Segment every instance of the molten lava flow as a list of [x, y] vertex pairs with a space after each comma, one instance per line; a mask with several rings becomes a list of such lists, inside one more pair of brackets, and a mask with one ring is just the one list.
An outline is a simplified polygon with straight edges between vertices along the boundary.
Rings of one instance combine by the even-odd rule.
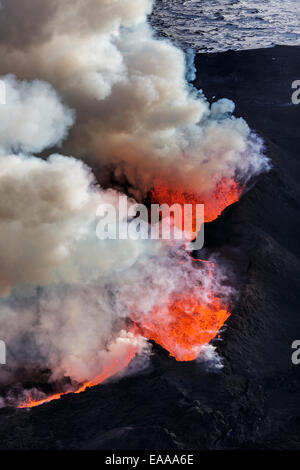
[[[202, 346], [215, 338], [223, 325], [230, 315], [227, 306], [222, 305], [220, 299], [216, 296], [211, 288], [205, 298], [201, 298], [198, 290], [193, 289], [182, 292], [178, 292], [171, 296], [165, 304], [157, 306], [146, 316], [138, 319], [133, 314], [133, 319], [142, 335], [153, 340], [168, 350], [170, 354], [180, 361], [187, 361], [195, 359], [199, 354]], [[226, 207], [239, 199], [243, 188], [232, 179], [222, 179], [210, 194], [204, 195], [187, 192], [180, 188], [170, 188], [160, 180], [156, 180], [151, 195], [152, 202], [171, 206], [175, 204], [196, 206], [196, 204], [204, 204], [204, 221], [209, 222], [217, 218]], [[201, 228], [197, 225], [196, 212], [193, 210], [192, 221], [193, 233]], [[213, 269], [211, 269], [207, 275], [212, 282]], [[183, 231], [183, 227], [175, 227]], [[203, 263], [205, 261], [197, 260]]]
[[23, 402], [18, 405], [18, 408], [30, 408], [38, 406], [51, 401], [59, 399], [63, 395], [70, 392], [64, 392], [60, 393], [49, 396], [46, 398], [38, 400], [33, 400], [30, 396]]
[[193, 291], [173, 296], [166, 305], [154, 308], [151, 312], [138, 326], [141, 334], [159, 344], [169, 351], [170, 355], [174, 357], [179, 361], [190, 361], [196, 359], [200, 352], [202, 346], [208, 343], [216, 336], [226, 320], [230, 315], [226, 308], [222, 308], [219, 298], [213, 298], [210, 303], [201, 302]]
[[128, 366], [130, 362], [135, 356], [138, 350], [136, 346], [132, 344], [129, 344], [124, 355], [113, 359], [103, 368], [102, 372], [91, 381], [86, 382], [76, 389], [70, 390], [63, 392], [51, 395], [47, 397], [37, 400], [33, 399], [30, 395], [24, 401], [18, 405], [18, 408], [30, 408], [38, 406], [51, 401], [56, 400], [69, 393], [73, 393], [77, 394], [83, 392], [88, 388], [92, 387], [99, 384], [103, 382], [110, 377], [111, 377], [120, 372]]
[[[151, 198], [153, 203], [166, 204], [170, 206], [174, 204], [178, 204], [182, 205], [189, 204], [193, 206], [197, 204], [204, 204], [204, 208], [205, 212], [204, 217], [204, 222], [210, 222], [216, 219], [226, 207], [232, 204], [238, 200], [243, 190], [242, 186], [237, 183], [232, 179], [227, 179], [223, 178], [220, 182], [216, 183], [214, 190], [208, 194], [204, 195], [185, 191], [179, 187], [169, 187], [162, 181], [157, 179], [154, 183], [154, 187], [151, 193]], [[195, 216], [196, 214], [194, 210], [192, 223], [193, 231], [199, 231], [200, 227], [197, 226]]]
[[[208, 294], [201, 296], [200, 285], [199, 288], [190, 289], [185, 292], [175, 293], [162, 305], [154, 307], [150, 313], [146, 316], [138, 318], [133, 314], [132, 318], [135, 323], [138, 332], [143, 336], [154, 341], [163, 347], [174, 357], [179, 361], [190, 361], [196, 359], [200, 352], [203, 345], [208, 343], [215, 338], [223, 325], [230, 315], [227, 306], [222, 305], [220, 300], [210, 288]], [[213, 278], [213, 263], [200, 260], [195, 260], [209, 267], [207, 274], [208, 279], [212, 284]]]

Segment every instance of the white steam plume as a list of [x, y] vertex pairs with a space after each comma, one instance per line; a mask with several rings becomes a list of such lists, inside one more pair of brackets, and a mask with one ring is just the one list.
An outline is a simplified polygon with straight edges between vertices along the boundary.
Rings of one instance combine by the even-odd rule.
[[[74, 384], [92, 380], [112, 363], [121, 362], [129, 351], [145, 352], [150, 348], [143, 338], [128, 332], [127, 324], [133, 313], [138, 320], [149, 314], [156, 305], [166, 304], [170, 295], [186, 289], [196, 289], [199, 300], [205, 299], [212, 288], [225, 297], [231, 296], [231, 290], [222, 286], [222, 281], [216, 278], [214, 286], [209, 285], [206, 271], [197, 268], [182, 245], [169, 246], [158, 240], [98, 240], [97, 235], [97, 208], [102, 204], [118, 205], [120, 195], [115, 191], [102, 189], [97, 183], [90, 169], [78, 159], [55, 154], [44, 160], [24, 152], [28, 149], [42, 149], [49, 144], [49, 139], [59, 142], [67, 131], [72, 114], [61, 102], [50, 85], [40, 82], [18, 82], [12, 77], [7, 77], [8, 95], [14, 98], [8, 107], [1, 108], [0, 122], [5, 124], [7, 131], [0, 140], [0, 258], [1, 265], [0, 284], [0, 336], [7, 344], [7, 365], [1, 368], [0, 385], [12, 387], [30, 380], [62, 383], [67, 378]], [[23, 129], [23, 121], [17, 118], [17, 124], [6, 116], [19, 116], [27, 101], [21, 92], [26, 88], [35, 102], [44, 104], [33, 112], [28, 109], [26, 124], [31, 131], [32, 145]], [[7, 153], [15, 149], [23, 149], [23, 154]], [[9, 393], [9, 402], [14, 404], [13, 395]], [[41, 373], [46, 370], [46, 380]], [[135, 201], [128, 200], [129, 207]], [[128, 224], [125, 217], [121, 223]]]
[[[166, 40], [158, 40], [147, 22], [147, 15], [152, 9], [152, 0], [91, 0], [81, 1], [51, 0], [46, 3], [38, 0], [24, 0], [21, 4], [16, 0], [2, 0], [3, 7], [0, 13], [0, 28], [2, 32], [0, 73], [12, 72], [23, 78], [40, 78], [51, 82], [62, 94], [69, 105], [77, 111], [77, 122], [66, 145], [67, 152], [104, 165], [115, 165], [117, 178], [121, 180], [125, 176], [136, 196], [140, 190], [143, 194], [151, 187], [154, 178], [158, 176], [172, 184], [180, 184], [184, 189], [203, 194], [210, 191], [220, 178], [231, 178], [237, 175], [242, 181], [268, 168], [268, 161], [262, 154], [262, 143], [250, 130], [244, 120], [232, 117], [233, 103], [224, 99], [210, 107], [203, 95], [190, 88], [186, 82], [186, 61], [183, 52]], [[26, 14], [27, 21], [25, 27], [21, 19]]]
[[59, 143], [65, 138], [70, 128], [74, 122], [74, 114], [71, 110], [64, 107], [58, 95], [53, 88], [47, 83], [36, 80], [30, 83], [17, 81], [15, 77], [11, 76], [2, 77], [6, 92], [6, 104], [0, 107], [0, 150], [1, 154], [14, 151], [27, 153], [32, 152], [39, 152], [44, 149]]
[[[112, 283], [115, 273], [129, 269], [145, 251], [145, 247], [136, 241], [125, 240], [99, 241], [96, 235], [97, 209], [100, 204], [118, 204], [118, 194], [111, 190], [104, 191], [97, 185], [91, 170], [78, 159], [55, 154], [44, 160], [25, 153], [31, 151], [41, 151], [50, 144], [58, 144], [66, 134], [73, 119], [73, 113], [62, 104], [53, 88], [44, 82], [18, 82], [13, 76], [4, 77], [9, 104], [0, 108], [0, 258], [1, 265], [0, 284], [0, 337], [5, 340], [8, 352], [8, 364], [1, 369], [0, 385], [13, 385], [46, 369], [50, 370], [49, 380], [60, 380], [67, 377], [76, 382], [92, 380], [106, 366], [124, 356], [129, 347], [139, 352], [146, 347], [144, 340], [123, 331], [124, 321], [118, 322], [126, 317], [126, 311], [114, 308], [113, 288], [108, 286]], [[22, 150], [23, 154], [13, 154], [13, 150]]]
[[207, 272], [195, 265], [180, 245], [170, 247], [158, 241], [98, 240], [96, 236], [96, 210], [99, 204], [107, 202], [117, 205], [118, 193], [98, 186], [90, 169], [78, 159], [53, 154], [46, 161], [35, 156], [44, 149], [63, 143], [62, 152], [81, 158], [97, 168], [113, 165], [117, 181], [130, 183], [134, 197], [141, 198], [150, 189], [156, 177], [200, 194], [210, 192], [220, 179], [236, 177], [245, 180], [269, 167], [262, 153], [262, 143], [243, 120], [232, 117], [234, 106], [229, 100], [221, 100], [210, 107], [205, 98], [186, 83], [186, 60], [184, 54], [168, 41], [157, 39], [146, 20], [153, 3], [148, 0], [1, 0], [0, 19], [0, 74], [16, 74], [18, 80], [10, 75], [4, 78], [7, 86], [7, 105], [0, 107], [0, 295], [0, 338], [6, 341], [8, 362], [1, 370], [0, 385], [11, 386], [35, 377], [41, 381], [41, 371], [48, 370], [46, 381], [88, 382], [109, 365], [112, 358], [123, 357], [128, 344], [140, 351], [146, 347], [144, 339], [124, 332], [133, 311], [140, 318], [150, 313], [154, 306], [166, 304], [170, 295], [184, 288], [193, 289], [199, 300], [207, 299], [212, 291], [227, 300], [232, 292], [218, 275], [208, 286]]

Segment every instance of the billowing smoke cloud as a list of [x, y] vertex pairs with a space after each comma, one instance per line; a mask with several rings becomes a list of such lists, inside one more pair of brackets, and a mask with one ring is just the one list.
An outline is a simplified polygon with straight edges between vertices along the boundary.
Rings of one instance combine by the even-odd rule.
[[[146, 21], [153, 2], [147, 0], [48, 0], [1, 0], [0, 19], [0, 73], [4, 75], [7, 91], [7, 105], [0, 107], [0, 316], [0, 338], [7, 343], [7, 365], [1, 369], [0, 386], [11, 386], [28, 381], [59, 383], [62, 390], [75, 383], [88, 382], [117, 362], [147, 350], [148, 346], [139, 329], [140, 318], [150, 318], [157, 306], [162, 306], [161, 314], [167, 315], [169, 299], [175, 297], [176, 310], [182, 301], [181, 292], [193, 293], [192, 306], [210, 302], [212, 295], [226, 303], [235, 292], [225, 283], [222, 269], [213, 278], [202, 265], [193, 261], [180, 243], [169, 245], [157, 240], [98, 240], [97, 235], [97, 207], [108, 202], [117, 207], [119, 194], [116, 190], [103, 190], [98, 183], [102, 178], [99, 168], [113, 167], [115, 179], [121, 184], [126, 182], [128, 192], [138, 200], [152, 188], [154, 179], [160, 177], [169, 185], [180, 185], [183, 190], [202, 194], [209, 193], [221, 179], [235, 177], [244, 181], [268, 167], [261, 142], [242, 119], [233, 118], [234, 103], [223, 99], [210, 107], [205, 98], [186, 83], [186, 61], [183, 53], [167, 41], [157, 39]], [[39, 153], [56, 145], [62, 145], [61, 153], [74, 156], [68, 157], [55, 153], [46, 159], [38, 158]], [[98, 182], [84, 160], [97, 169]], [[208, 348], [208, 356], [212, 357], [214, 349]]]
[[6, 105], [0, 107], [0, 153], [19, 152], [28, 153], [33, 152], [37, 152], [61, 142], [65, 138], [74, 122], [74, 112], [64, 107], [58, 95], [52, 87], [47, 83], [36, 80], [30, 83], [17, 81], [14, 76], [8, 76], [1, 79], [5, 86], [6, 96]]
[[[44, 82], [18, 82], [13, 76], [5, 77], [8, 105], [0, 108], [0, 225], [1, 229], [0, 246], [1, 273], [0, 277], [1, 309], [0, 336], [5, 340], [8, 350], [8, 365], [1, 370], [0, 385], [13, 384], [46, 368], [50, 370], [50, 380], [60, 380], [66, 376], [77, 382], [90, 380], [115, 359], [125, 356], [129, 347], [140, 351], [146, 346], [141, 339], [123, 331], [124, 323], [116, 321], [126, 317], [125, 310], [114, 308], [113, 287], [107, 287], [120, 271], [125, 272], [146, 251], [140, 242], [127, 240], [99, 241], [96, 235], [97, 209], [101, 204], [118, 204], [118, 194], [113, 190], [104, 191], [98, 186], [90, 169], [79, 160], [55, 154], [50, 156], [46, 161], [31, 155], [28, 151], [39, 151], [62, 140], [73, 121], [73, 113], [63, 105], [52, 87]], [[11, 153], [21, 149], [22, 154]]]
[[[59, 143], [66, 135], [74, 114], [63, 105], [51, 86], [43, 82], [19, 82], [10, 75], [5, 80], [9, 105], [0, 108], [0, 122], [5, 131], [0, 133], [0, 258], [1, 265], [0, 284], [0, 309], [1, 315], [0, 336], [7, 344], [7, 365], [1, 368], [0, 386], [11, 386], [31, 380], [62, 383], [67, 377], [72, 383], [62, 385], [62, 389], [93, 380], [103, 370], [109, 371], [112, 364], [120, 363], [137, 352], [141, 355], [150, 348], [142, 337], [129, 331], [127, 322], [138, 321], [149, 314], [157, 304], [166, 305], [171, 294], [189, 289], [197, 289], [196, 297], [202, 302], [212, 290], [207, 272], [196, 267], [182, 245], [168, 245], [159, 240], [125, 240], [113, 239], [101, 240], [97, 237], [98, 209], [101, 205], [110, 204], [117, 208], [120, 194], [113, 190], [103, 190], [96, 181], [90, 169], [81, 160], [57, 154], [51, 155], [45, 160], [32, 155], [29, 151], [41, 151], [51, 143]], [[215, 279], [214, 290], [227, 297], [233, 292], [222, 286], [221, 279]], [[14, 404], [13, 393], [8, 392], [9, 402]], [[125, 216], [120, 223], [127, 227], [128, 222]], [[32, 110], [28, 102], [28, 96], [35, 105]], [[129, 208], [135, 202], [127, 199]], [[21, 118], [26, 109], [26, 122]], [[27, 396], [22, 388], [21, 397]], [[43, 378], [41, 371], [48, 371]]]
[[[62, 94], [69, 105], [77, 111], [77, 122], [66, 145], [67, 152], [86, 158], [94, 165], [114, 165], [116, 178], [121, 182], [126, 179], [132, 187], [132, 194], [139, 198], [139, 191], [145, 194], [157, 176], [191, 191], [202, 194], [209, 192], [220, 179], [236, 177], [243, 181], [268, 167], [268, 162], [262, 154], [262, 143], [250, 130], [245, 122], [232, 116], [234, 106], [229, 100], [222, 100], [210, 107], [205, 98], [186, 84], [186, 60], [183, 52], [166, 40], [158, 40], [146, 20], [152, 6], [152, 0], [96, 0], [80, 1], [52, 0], [48, 2], [27, 0], [21, 3], [16, 0], [3, 0], [0, 27], [2, 32], [0, 73], [12, 72], [23, 78], [40, 78], [51, 82]], [[26, 18], [25, 27], [22, 20], [25, 14]]]

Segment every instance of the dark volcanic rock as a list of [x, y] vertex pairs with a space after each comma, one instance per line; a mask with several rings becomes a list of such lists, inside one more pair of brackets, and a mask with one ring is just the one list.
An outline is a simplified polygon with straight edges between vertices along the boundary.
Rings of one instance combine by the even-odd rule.
[[202, 88], [210, 100], [225, 97], [233, 99], [237, 105], [236, 113], [246, 118], [247, 122], [266, 140], [266, 151], [273, 162], [273, 169], [269, 174], [261, 176], [254, 187], [236, 204], [227, 209], [217, 221], [207, 225], [206, 236], [206, 250], [219, 252], [231, 264], [233, 275], [241, 289], [241, 296], [229, 319], [221, 341], [214, 341], [224, 361], [224, 368], [219, 372], [210, 371], [204, 363], [178, 363], [159, 347], [154, 345], [150, 367], [143, 373], [99, 386], [78, 395], [67, 395], [61, 399], [31, 410], [0, 409], [0, 448], [5, 449], [225, 449], [235, 448], [300, 449], [300, 368], [291, 363], [291, 343], [300, 337], [300, 310], [299, 291], [300, 269], [300, 204], [298, 182], [300, 174], [300, 149], [299, 126], [300, 108], [291, 104], [291, 82], [300, 78], [300, 48], [277, 47], [272, 49], [196, 56], [197, 75], [196, 86]]

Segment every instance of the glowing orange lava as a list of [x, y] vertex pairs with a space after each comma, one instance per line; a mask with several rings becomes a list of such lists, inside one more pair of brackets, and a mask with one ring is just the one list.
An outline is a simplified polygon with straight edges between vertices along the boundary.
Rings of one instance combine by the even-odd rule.
[[202, 346], [208, 343], [216, 336], [226, 320], [230, 315], [226, 308], [221, 307], [220, 299], [214, 298], [208, 303], [200, 301], [193, 291], [179, 294], [172, 297], [166, 305], [162, 305], [154, 308], [151, 312], [142, 322], [137, 325], [142, 335], [154, 341], [159, 344], [169, 352], [174, 357], [179, 361], [190, 361], [195, 359], [199, 354]]
[[[199, 194], [185, 191], [179, 187], [170, 188], [161, 180], [155, 180], [153, 189], [151, 193], [151, 197], [152, 201], [161, 204], [167, 204], [170, 206], [174, 204], [190, 204], [194, 206], [197, 204], [204, 204], [204, 222], [210, 222], [216, 219], [226, 207], [232, 204], [238, 200], [243, 190], [242, 186], [237, 183], [232, 179], [223, 179], [215, 185], [215, 189], [208, 194]], [[199, 227], [196, 226], [195, 211], [193, 214], [193, 230], [199, 230]]]
[[[136, 322], [138, 329], [142, 335], [155, 341], [166, 349], [179, 361], [187, 361], [195, 359], [199, 354], [202, 346], [215, 338], [223, 325], [230, 315], [227, 306], [222, 305], [220, 299], [216, 297], [211, 289], [206, 299], [199, 299], [199, 293], [192, 290], [185, 292], [179, 292], [172, 296], [165, 305], [156, 306], [147, 316]], [[239, 199], [243, 188], [232, 179], [223, 179], [216, 184], [214, 190], [209, 194], [203, 195], [185, 191], [178, 187], [169, 188], [162, 180], [156, 180], [151, 195], [152, 202], [170, 206], [174, 204], [190, 204], [194, 206], [198, 204], [204, 204], [204, 221], [209, 222], [217, 218], [226, 207]], [[197, 226], [196, 213], [193, 209], [192, 220], [193, 233], [201, 228]], [[213, 274], [213, 268], [207, 274], [212, 280]], [[183, 228], [177, 226], [177, 230]]]
[[131, 315], [139, 334], [158, 343], [168, 351], [177, 361], [190, 361], [196, 359], [200, 352], [203, 345], [208, 343], [217, 336], [218, 333], [230, 315], [227, 305], [222, 305], [221, 301], [213, 292], [213, 282], [215, 266], [213, 262], [202, 260], [193, 260], [203, 265], [205, 270], [206, 286], [205, 291], [200, 291], [201, 287], [192, 288], [184, 292], [174, 293], [163, 305], [155, 306], [147, 316], [138, 317], [134, 314]]
[[134, 345], [129, 345], [124, 356], [112, 359], [103, 369], [102, 372], [91, 381], [86, 382], [74, 390], [70, 390], [48, 396], [39, 400], [34, 400], [30, 396], [23, 402], [18, 405], [18, 408], [30, 408], [38, 406], [60, 398], [64, 395], [71, 393], [77, 394], [82, 392], [89, 388], [99, 384], [103, 382], [110, 377], [111, 377], [120, 372], [127, 367], [130, 362], [135, 356], [137, 352], [137, 347]]

